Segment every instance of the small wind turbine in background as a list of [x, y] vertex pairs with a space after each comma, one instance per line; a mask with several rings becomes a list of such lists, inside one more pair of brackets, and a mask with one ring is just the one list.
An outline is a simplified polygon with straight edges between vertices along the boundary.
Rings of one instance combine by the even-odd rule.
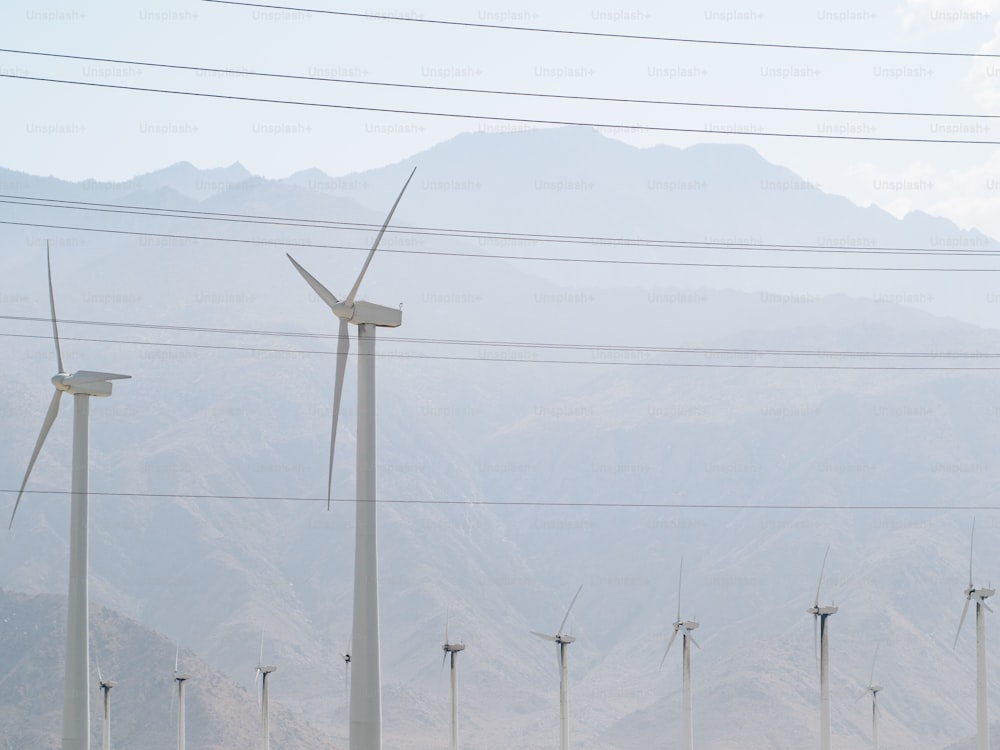
[[356, 536], [354, 580], [352, 663], [354, 673], [351, 681], [349, 750], [381, 750], [381, 700], [377, 548], [375, 366], [375, 336], [377, 327], [399, 327], [403, 315], [400, 308], [389, 307], [356, 299], [362, 281], [390, 221], [413, 175], [412, 171], [379, 232], [358, 276], [345, 300], [339, 300], [289, 255], [289, 259], [305, 280], [339, 319], [339, 328], [328, 478], [328, 508], [331, 496], [333, 464], [340, 405], [350, 343], [348, 323], [358, 326], [358, 402], [356, 448]]
[[264, 635], [262, 630], [257, 670], [256, 671], [255, 682], [260, 681], [260, 688], [261, 723], [262, 745], [263, 750], [269, 750], [270, 746], [269, 741], [269, 691], [268, 676], [276, 670], [276, 665], [263, 665], [263, 647]]
[[111, 713], [110, 690], [118, 684], [113, 681], [104, 679], [101, 672], [99, 660], [97, 666], [99, 685], [102, 692], [104, 717], [102, 736], [102, 750], [110, 750], [111, 724]]
[[878, 726], [879, 710], [877, 700], [877, 696], [884, 688], [874, 683], [874, 672], [878, 651], [877, 645], [873, 657], [872, 666], [868, 685], [861, 694], [858, 699], [870, 693], [872, 697], [872, 736], [873, 750], [878, 750], [879, 744]]
[[661, 662], [661, 668], [678, 634], [682, 636], [683, 695], [682, 750], [693, 750], [693, 714], [692, 707], [690, 643], [700, 648], [693, 636], [693, 630], [699, 627], [699, 623], [695, 620], [681, 620], [681, 596], [683, 569], [683, 558], [681, 561], [678, 588], [678, 602], [676, 619], [673, 625], [674, 631], [668, 643]]
[[175, 666], [173, 675], [173, 679], [177, 686], [178, 715], [177, 720], [177, 750], [185, 750], [185, 737], [186, 733], [185, 720], [185, 710], [184, 683], [192, 677], [189, 673], [183, 673], [179, 671], [179, 644], [175, 656]]
[[457, 687], [457, 677], [456, 654], [465, 649], [465, 643], [452, 643], [449, 638], [449, 617], [450, 613], [446, 611], [446, 623], [445, 638], [442, 647], [444, 651], [442, 665], [450, 657], [451, 710], [451, 750], [458, 750]]
[[562, 634], [568, 618], [582, 587], [581, 583], [571, 602], [556, 634], [552, 635], [531, 631], [535, 635], [541, 638], [558, 644], [558, 657], [560, 673], [560, 708], [561, 750], [568, 750], [568, 678], [566, 646], [576, 641], [575, 636]]
[[985, 610], [994, 612], [984, 601], [996, 592], [991, 588], [976, 588], [973, 584], [973, 552], [975, 521], [973, 521], [972, 533], [970, 543], [969, 582], [965, 592], [966, 599], [953, 648], [957, 646], [957, 641], [971, 602], [975, 600], [976, 606], [977, 668], [977, 728], [978, 742], [977, 746], [979, 750], [989, 750], [988, 698], [987, 689]]
[[819, 597], [825, 565], [829, 551], [829, 546], [825, 553], [818, 583], [813, 607], [806, 611], [814, 616], [814, 649], [816, 644], [816, 633], [817, 627], [819, 632], [820, 703], [820, 750], [830, 750], [831, 742], [828, 636], [827, 619], [838, 612], [838, 606], [819, 606]]
[[11, 527], [27, 482], [48, 434], [57, 416], [61, 397], [64, 392], [74, 395], [69, 573], [62, 737], [62, 750], [88, 750], [90, 741], [88, 579], [89, 432], [89, 400], [91, 396], [106, 397], [112, 395], [112, 380], [129, 379], [129, 375], [82, 370], [69, 375], [63, 364], [55, 310], [50, 258], [47, 244], [48, 286], [52, 327], [58, 371], [51, 379], [55, 390], [24, 476], [10, 519]]

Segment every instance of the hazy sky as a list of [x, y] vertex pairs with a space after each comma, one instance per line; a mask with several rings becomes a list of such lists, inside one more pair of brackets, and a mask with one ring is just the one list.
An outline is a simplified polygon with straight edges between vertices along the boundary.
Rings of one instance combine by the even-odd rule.
[[[927, 112], [1000, 113], [1000, 59], [786, 50], [528, 33], [259, 9], [185, 0], [78, 3], [7, 0], [0, 10], [1, 47], [126, 60], [386, 82], [559, 94], [735, 104]], [[1, 78], [0, 166], [72, 179], [123, 180], [185, 159], [202, 168], [241, 162], [256, 174], [277, 178], [311, 166], [336, 175], [390, 163], [462, 132], [510, 127], [497, 122], [210, 99]], [[394, 16], [674, 37], [797, 44], [1000, 53], [1000, 0], [905, 0], [898, 2], [714, 2], [686, 7], [642, 2], [631, 4], [556, 2], [470, 4], [451, 2], [329, 4], [328, 0], [301, 0], [300, 5]], [[804, 114], [543, 99], [240, 76], [0, 53], [2, 74], [380, 108], [726, 131], [738, 130], [1000, 140], [1000, 120]], [[920, 208], [1000, 236], [1000, 147], [985, 145], [874, 143], [702, 133], [691, 134], [610, 129], [607, 134], [638, 145], [744, 141], [826, 191], [844, 194], [860, 204], [876, 203], [898, 215]]]

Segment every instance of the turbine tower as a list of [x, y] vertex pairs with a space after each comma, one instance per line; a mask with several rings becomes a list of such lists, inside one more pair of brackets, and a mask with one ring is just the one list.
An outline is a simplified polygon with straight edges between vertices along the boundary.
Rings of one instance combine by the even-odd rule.
[[57, 416], [61, 397], [64, 392], [74, 395], [71, 497], [70, 549], [66, 648], [62, 732], [62, 750], [88, 750], [90, 738], [88, 580], [89, 425], [89, 400], [91, 396], [106, 397], [111, 396], [113, 380], [131, 378], [127, 375], [83, 370], [69, 374], [63, 366], [54, 301], [50, 257], [47, 245], [47, 258], [50, 311], [58, 371], [51, 379], [55, 390], [21, 485], [10, 520], [11, 529], [24, 490], [45, 440]]
[[444, 652], [442, 666], [445, 659], [450, 658], [451, 707], [451, 750], [458, 750], [458, 728], [457, 705], [457, 679], [456, 654], [466, 648], [464, 643], [451, 643], [449, 636], [449, 616], [446, 611], [446, 627], [445, 638], [442, 648]]
[[262, 738], [261, 747], [265, 750], [269, 750], [270, 746], [269, 741], [269, 693], [268, 676], [276, 670], [276, 665], [263, 665], [263, 633], [262, 631], [259, 656], [255, 679], [260, 681], [261, 728]]
[[185, 737], [186, 733], [185, 720], [185, 712], [184, 683], [192, 677], [189, 673], [183, 673], [179, 671], [179, 645], [175, 657], [175, 666], [173, 678], [177, 685], [178, 714], [177, 735], [177, 750], [185, 750]]
[[376, 327], [399, 327], [402, 319], [402, 310], [355, 299], [362, 281], [390, 221], [413, 175], [412, 171], [380, 230], [357, 278], [346, 299], [339, 300], [289, 255], [289, 259], [301, 275], [339, 319], [339, 328], [328, 479], [328, 509], [331, 496], [334, 451], [341, 398], [349, 348], [348, 323], [358, 326], [358, 397], [356, 475], [356, 545], [355, 549], [352, 660], [354, 672], [350, 685], [350, 750], [381, 750], [381, 703], [376, 513], [375, 338]]
[[699, 627], [699, 623], [695, 620], [681, 620], [681, 592], [683, 569], [683, 559], [681, 559], [678, 589], [678, 602], [676, 619], [673, 624], [674, 630], [661, 660], [661, 668], [678, 634], [682, 636], [683, 694], [682, 745], [683, 750], [693, 750], [693, 714], [692, 710], [690, 644], [700, 648], [693, 636], [693, 630]]
[[110, 750], [111, 723], [110, 702], [110, 690], [118, 684], [113, 681], [104, 679], [101, 673], [99, 662], [97, 666], [98, 671], [99, 685], [102, 692], [104, 715], [104, 720], [102, 738], [102, 750]]
[[873, 658], [871, 671], [868, 685], [858, 698], [870, 693], [872, 697], [872, 743], [873, 750], [878, 750], [879, 745], [878, 732], [878, 723], [879, 711], [877, 701], [877, 696], [884, 688], [874, 683], [874, 669], [878, 651], [877, 646]]
[[581, 583], [571, 602], [556, 634], [552, 635], [531, 631], [535, 635], [541, 638], [558, 644], [558, 658], [560, 673], [560, 710], [561, 750], [568, 750], [568, 723], [567, 662], [566, 647], [577, 639], [573, 636], [563, 634], [563, 629], [582, 587]]
[[830, 750], [831, 744], [828, 637], [827, 619], [838, 612], [838, 606], [819, 606], [819, 597], [825, 565], [829, 551], [829, 546], [825, 553], [820, 575], [813, 607], [806, 611], [814, 616], [814, 648], [816, 639], [816, 627], [819, 629], [820, 702], [820, 750]]
[[972, 571], [974, 534], [974, 521], [970, 543], [969, 584], [965, 591], [966, 600], [953, 647], [957, 647], [957, 641], [971, 602], [976, 601], [977, 672], [977, 720], [978, 750], [989, 750], [988, 700], [987, 695], [986, 651], [985, 610], [993, 612], [985, 600], [996, 592], [993, 588], [974, 588]]

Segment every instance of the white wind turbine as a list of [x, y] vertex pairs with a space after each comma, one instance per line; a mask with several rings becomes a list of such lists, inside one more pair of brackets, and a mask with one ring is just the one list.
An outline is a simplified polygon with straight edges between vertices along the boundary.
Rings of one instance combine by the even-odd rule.
[[362, 281], [390, 221], [413, 175], [412, 171], [379, 232], [359, 274], [346, 299], [339, 300], [289, 255], [289, 259], [306, 281], [339, 319], [339, 328], [328, 479], [328, 508], [331, 495], [334, 452], [341, 398], [349, 348], [348, 323], [358, 326], [358, 393], [356, 479], [356, 545], [355, 549], [352, 654], [353, 674], [350, 684], [350, 750], [381, 750], [381, 702], [377, 560], [375, 372], [375, 335], [377, 327], [399, 327], [402, 319], [402, 310], [355, 299]]
[[255, 679], [255, 681], [260, 680], [260, 691], [262, 745], [263, 750], [269, 750], [270, 746], [269, 737], [269, 689], [268, 676], [277, 670], [277, 666], [263, 664], [263, 633], [262, 631], [258, 662]]
[[879, 743], [878, 734], [878, 724], [879, 712], [877, 700], [877, 696], [884, 688], [874, 683], [874, 669], [878, 651], [877, 646], [873, 657], [872, 666], [868, 685], [858, 698], [870, 693], [872, 697], [872, 734], [873, 750], [878, 750]]
[[102, 738], [102, 746], [103, 750], [110, 750], [111, 725], [110, 698], [110, 690], [118, 684], [113, 681], [104, 679], [101, 673], [99, 661], [97, 665], [99, 685], [102, 692], [104, 716], [104, 720]]
[[693, 750], [693, 720], [691, 686], [691, 676], [690, 643], [700, 648], [693, 636], [693, 630], [699, 627], [699, 623], [695, 620], [681, 620], [681, 594], [683, 567], [683, 558], [680, 567], [678, 589], [678, 602], [676, 619], [673, 625], [674, 631], [668, 643], [661, 662], [661, 668], [678, 634], [682, 636], [683, 694], [682, 746], [683, 750]]
[[820, 575], [813, 607], [806, 611], [814, 616], [814, 648], [816, 639], [816, 627], [819, 629], [820, 702], [820, 750], [830, 750], [831, 742], [829, 670], [828, 638], [827, 619], [838, 612], [838, 606], [819, 606], [819, 597], [825, 565], [829, 551], [829, 546], [825, 553]]
[[560, 722], [561, 750], [568, 750], [568, 685], [567, 660], [566, 647], [576, 640], [575, 636], [563, 634], [563, 629], [582, 587], [581, 583], [571, 602], [556, 634], [552, 635], [531, 631], [535, 635], [541, 638], [558, 644], [558, 657], [560, 673]]
[[446, 624], [445, 639], [442, 647], [443, 653], [442, 667], [445, 659], [450, 658], [451, 707], [451, 750], [458, 750], [457, 686], [456, 654], [465, 649], [465, 643], [452, 643], [449, 638], [449, 615], [446, 611]]
[[994, 612], [984, 601], [995, 593], [995, 588], [974, 588], [972, 572], [974, 535], [975, 521], [973, 524], [970, 546], [969, 583], [965, 591], [966, 600], [953, 647], [957, 647], [957, 641], [971, 602], [976, 601], [977, 672], [977, 730], [979, 750], [989, 750], [990, 744], [989, 739], [986, 654], [985, 610]]
[[47, 258], [50, 310], [58, 371], [51, 379], [55, 390], [21, 485], [10, 520], [11, 527], [27, 482], [47, 436], [57, 416], [61, 397], [64, 392], [74, 395], [73, 446], [72, 451], [70, 549], [67, 625], [62, 732], [62, 750], [88, 750], [90, 737], [89, 686], [88, 553], [89, 451], [89, 400], [91, 396], [108, 397], [112, 391], [112, 380], [127, 379], [132, 376], [103, 372], [81, 370], [70, 375], [63, 366], [54, 301], [50, 258], [47, 246]]
[[175, 656], [175, 666], [173, 675], [173, 679], [177, 686], [178, 713], [177, 734], [177, 750], [185, 750], [185, 739], [186, 735], [185, 716], [185, 697], [184, 688], [185, 682], [191, 678], [191, 674], [187, 673], [183, 673], [179, 671], [179, 644]]

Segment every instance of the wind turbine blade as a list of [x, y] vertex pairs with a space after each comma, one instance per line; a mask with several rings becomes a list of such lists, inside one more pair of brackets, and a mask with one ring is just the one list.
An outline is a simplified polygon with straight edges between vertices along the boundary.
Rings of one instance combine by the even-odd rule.
[[46, 438], [57, 415], [62, 391], [57, 389], [54, 393], [37, 440], [20, 488], [10, 520], [8, 529], [12, 528], [13, 521], [17, 510], [25, 487], [38, 456]]
[[683, 565], [683, 556], [680, 563], [680, 568], [678, 584], [678, 590], [677, 613], [676, 621], [680, 622], [681, 614], [681, 593], [682, 587]]
[[99, 661], [99, 657], [95, 657], [96, 665], [98, 673], [99, 681], [99, 683], [103, 683], [103, 679]]
[[662, 667], [669, 652], [676, 638], [679, 631], [675, 629], [669, 641], [662, 658], [661, 659], [660, 667]]
[[974, 517], [972, 526], [972, 530], [970, 538], [970, 551], [969, 574], [969, 588], [973, 588], [973, 547], [974, 543], [975, 521]]
[[824, 557], [822, 565], [818, 583], [814, 602], [814, 606], [818, 608], [819, 602], [819, 597], [821, 585], [826, 563], [830, 548], [828, 544]]
[[179, 642], [176, 647], [175, 656], [175, 670], [174, 668], [175, 675], [179, 670]]
[[545, 634], [535, 631], [529, 631], [534, 635], [548, 641], [555, 642], [557, 641], [557, 637], [552, 635]]
[[444, 642], [446, 646], [450, 643], [449, 636], [449, 626], [450, 610], [450, 606], [446, 608], [446, 623], [445, 640]]
[[993, 613], [994, 611], [986, 602], [984, 599], [980, 599], [980, 602], [982, 605], [988, 612]]
[[967, 597], [963, 610], [962, 614], [956, 635], [954, 644], [953, 648], [957, 647], [957, 642], [968, 611], [969, 606], [971, 599]]
[[328, 504], [327, 508], [329, 511], [332, 495], [332, 479], [335, 447], [340, 408], [350, 343], [347, 318], [340, 318], [338, 337], [334, 399], [331, 432], [331, 441], [328, 474]]
[[403, 195], [415, 172], [416, 168], [414, 168], [396, 199], [375, 240], [358, 277], [345, 301], [348, 306], [353, 305], [356, 296], [363, 278], [368, 268], [377, 248], [398, 205]]
[[56, 352], [57, 358], [58, 372], [61, 373], [65, 372], [61, 355], [61, 351], [57, 325], [57, 318], [54, 305], [54, 297], [51, 270], [51, 264], [49, 246], [48, 240], [46, 246], [47, 257], [48, 277], [49, 295], [51, 319]]
[[258, 665], [258, 670], [259, 672], [259, 667], [263, 664], [263, 660], [262, 655], [263, 655], [264, 635], [264, 628], [262, 628], [261, 633], [259, 654]]
[[701, 649], [700, 645], [697, 642], [694, 638], [692, 634], [690, 632], [686, 634], [688, 639], [690, 640], [692, 644], [696, 646], [697, 648]]
[[557, 632], [557, 635], [562, 635], [563, 629], [571, 611], [579, 594], [582, 589], [582, 584], [581, 584], [574, 596], [569, 606]]
[[335, 296], [321, 283], [300, 265], [291, 255], [286, 253], [286, 255], [297, 270], [323, 301], [332, 309], [339, 302]]

